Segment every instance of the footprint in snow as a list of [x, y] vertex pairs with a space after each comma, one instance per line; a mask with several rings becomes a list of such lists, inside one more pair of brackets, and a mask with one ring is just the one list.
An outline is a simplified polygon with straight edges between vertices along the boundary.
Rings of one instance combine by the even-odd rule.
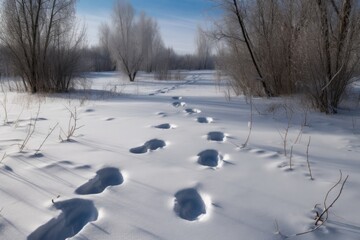
[[155, 126], [154, 127], [158, 129], [164, 129], [164, 130], [176, 128], [176, 126], [168, 123], [164, 123], [166, 124], [162, 124]]
[[175, 201], [174, 210], [177, 215], [184, 220], [193, 221], [197, 220], [200, 216], [206, 214], [206, 206], [202, 198], [195, 188], [190, 188], [189, 189], [185, 189], [177, 192], [175, 195]]
[[269, 151], [263, 149], [253, 148], [255, 149], [250, 149], [249, 152], [252, 153], [256, 154], [263, 158], [265, 158], [276, 159], [280, 157], [278, 153], [277, 152]]
[[149, 151], [154, 151], [158, 149], [164, 148], [166, 145], [166, 143], [162, 140], [157, 139], [153, 139], [153, 140], [148, 141], [141, 146], [130, 149], [130, 152], [134, 154], [143, 154], [148, 152]]
[[200, 123], [208, 124], [213, 122], [213, 118], [209, 117], [199, 117], [198, 119], [197, 117], [197, 122]]
[[207, 139], [210, 141], [223, 142], [225, 141], [226, 137], [226, 135], [222, 132], [209, 132], [208, 135]]
[[93, 109], [86, 109], [85, 112], [87, 113], [91, 113], [96, 111]]
[[184, 99], [180, 96], [175, 96], [171, 98], [174, 100], [180, 100]]
[[47, 121], [48, 119], [47, 118], [39, 117], [37, 118], [31, 118], [32, 121]]
[[97, 220], [98, 216], [98, 212], [94, 205], [92, 201], [88, 200], [78, 199], [73, 199], [65, 201], [59, 202], [54, 202], [55, 208], [63, 212], [57, 217], [52, 219], [45, 224], [41, 226], [28, 236], [27, 240], [37, 240], [41, 239], [62, 240], [73, 237], [74, 236], [81, 231], [84, 226], [90, 222]]
[[80, 195], [97, 194], [102, 192], [109, 186], [114, 186], [122, 184], [124, 180], [122, 175], [119, 170], [120, 169], [110, 167], [108, 168], [104, 168], [96, 172], [96, 176], [75, 190], [75, 193]]
[[91, 165], [80, 165], [82, 166], [78, 166], [73, 169], [80, 170], [90, 170], [92, 168]]
[[201, 165], [209, 167], [215, 168], [221, 165], [223, 160], [223, 156], [218, 153], [220, 152], [210, 149], [212, 150], [207, 150], [203, 151], [197, 155], [198, 157], [198, 163]]
[[188, 108], [184, 110], [186, 112], [184, 113], [191, 114], [196, 114], [201, 113], [201, 110], [194, 108], [195, 109], [191, 108]]
[[184, 102], [175, 101], [177, 102], [173, 102], [172, 105], [173, 107], [177, 108], [181, 107], [185, 107], [186, 105], [186, 103]]
[[167, 117], [167, 114], [163, 112], [158, 112], [157, 115], [161, 117]]
[[116, 119], [112, 117], [111, 117], [107, 118], [105, 118], [104, 121], [112, 121]]

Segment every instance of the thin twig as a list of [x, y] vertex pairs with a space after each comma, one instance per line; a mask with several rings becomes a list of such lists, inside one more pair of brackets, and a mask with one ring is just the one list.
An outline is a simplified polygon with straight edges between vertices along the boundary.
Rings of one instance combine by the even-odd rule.
[[[68, 128], [66, 134], [62, 128], [60, 128], [60, 133], [59, 137], [61, 141], [68, 141], [74, 136], [76, 131], [83, 127], [83, 125], [81, 126], [77, 126], [78, 121], [79, 119], [77, 113], [77, 108], [75, 107], [73, 111], [66, 107], [67, 109], [70, 113], [70, 115], [68, 123]], [[61, 132], [64, 136], [64, 139], [61, 135]]]
[[293, 150], [294, 145], [291, 146], [290, 155], [289, 164], [290, 166], [290, 170], [292, 170], [292, 164]]
[[331, 204], [327, 207], [326, 206], [326, 201], [328, 196], [332, 189], [339, 185], [342, 179], [342, 173], [340, 170], [340, 178], [338, 182], [329, 190], [326, 196], [324, 203], [324, 210], [317, 220], [315, 224], [315, 225], [321, 220], [325, 213], [326, 215], [326, 217], [324, 221], [326, 221], [328, 218], [328, 212], [329, 210], [335, 203], [339, 198], [343, 190], [344, 186], [347, 181], [349, 177], [349, 175], [347, 175], [341, 186], [340, 190], [338, 194]]
[[315, 179], [313, 178], [310, 164], [309, 157], [309, 149], [311, 141], [311, 137], [310, 135], [309, 140], [307, 146], [306, 157], [307, 155], [307, 163], [310, 176], [310, 179], [313, 180]]
[[250, 120], [248, 126], [249, 130], [248, 135], [246, 140], [242, 146], [242, 148], [246, 148], [250, 139], [251, 134], [253, 125], [253, 100], [251, 94], [250, 96]]
[[[315, 231], [325, 224], [327, 222], [328, 218], [328, 213], [330, 209], [340, 197], [342, 193], [344, 187], [349, 177], [349, 175], [345, 178], [337, 195], [330, 205], [326, 208], [326, 201], [331, 191], [341, 183], [342, 179], [342, 173], [340, 169], [340, 176], [339, 180], [335, 185], [330, 188], [325, 197], [324, 202], [324, 209], [321, 214], [317, 213], [317, 215], [315, 223], [315, 227], [307, 231], [298, 233], [291, 235], [285, 235], [281, 233], [278, 223], [275, 221], [276, 234], [277, 234], [284, 238], [289, 238], [304, 235]], [[323, 218], [325, 214], [326, 216], [327, 217]], [[314, 206], [316, 207], [318, 204]]]
[[299, 142], [300, 140], [301, 142], [302, 132], [303, 134], [303, 129], [305, 125], [302, 124], [297, 137], [294, 143], [294, 144], [298, 144]]
[[0, 161], [1, 164], [7, 156], [7, 155], [6, 151]]
[[46, 141], [53, 132], [55, 129], [59, 124], [58, 122], [53, 128], [51, 128], [45, 139], [43, 141], [37, 150], [36, 149], [35, 155], [39, 154], [37, 153], [39, 152]]
[[37, 113], [35, 119], [31, 118], [30, 121], [28, 131], [26, 136], [19, 148], [20, 152], [22, 152], [25, 147], [30, 139], [34, 133], [35, 131], [36, 125], [40, 111], [40, 106], [41, 108], [40, 102], [39, 105]]

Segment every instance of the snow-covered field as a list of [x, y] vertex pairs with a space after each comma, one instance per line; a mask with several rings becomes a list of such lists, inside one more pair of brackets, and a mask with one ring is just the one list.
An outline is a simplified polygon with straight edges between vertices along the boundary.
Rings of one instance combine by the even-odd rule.
[[[81, 239], [151, 240], [156, 239], [189, 240], [282, 239], [277, 233], [276, 224], [283, 235], [291, 235], [306, 231], [314, 226], [315, 210], [322, 207], [326, 193], [339, 179], [339, 170], [349, 178], [339, 199], [330, 210], [328, 221], [315, 232], [292, 238], [297, 239], [360, 239], [360, 114], [357, 98], [360, 86], [355, 84], [352, 97], [336, 116], [327, 116], [308, 109], [306, 105], [293, 99], [253, 99], [252, 130], [247, 146], [243, 147], [249, 132], [251, 108], [244, 97], [225, 98], [225, 87], [215, 82], [215, 72], [186, 72], [180, 81], [155, 81], [150, 75], [142, 74], [137, 82], [129, 83], [115, 73], [87, 74], [89, 89], [66, 94], [39, 96], [10, 92], [0, 93], [0, 100], [5, 107], [0, 109], [0, 160], [4, 155], [0, 169], [0, 239]], [[69, 113], [76, 114], [77, 129], [68, 141], [61, 141], [74, 125]], [[331, 203], [341, 189], [338, 185], [328, 197], [327, 206]], [[310, 180], [307, 159], [307, 149], [311, 168], [314, 180]], [[28, 135], [23, 151], [19, 149]], [[292, 171], [289, 165], [292, 147]], [[7, 113], [7, 124], [2, 124], [6, 118], [4, 109]], [[284, 154], [284, 141], [287, 155]]]

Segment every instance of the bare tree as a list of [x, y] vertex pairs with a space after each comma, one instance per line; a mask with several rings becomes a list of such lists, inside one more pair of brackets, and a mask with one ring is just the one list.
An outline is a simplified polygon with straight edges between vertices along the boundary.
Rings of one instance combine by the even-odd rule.
[[99, 62], [96, 67], [95, 71], [109, 71], [114, 69], [114, 64], [111, 58], [110, 49], [109, 51], [109, 46], [110, 38], [109, 40], [110, 34], [110, 28], [108, 24], [104, 23], [100, 25], [99, 30], [99, 50], [98, 48], [99, 54]]
[[150, 72], [156, 70], [156, 63], [165, 48], [160, 34], [157, 22], [152, 17], [147, 16], [143, 11], [138, 18], [135, 15], [135, 11], [131, 4], [125, 0], [118, 0], [115, 4], [112, 21], [111, 25], [115, 27], [104, 26], [103, 29], [110, 29], [110, 31], [103, 32], [102, 35], [108, 34], [109, 38], [109, 42], [108, 44], [113, 60], [117, 63], [117, 68], [127, 74], [130, 81], [134, 81], [138, 71], [143, 70]]
[[358, 1], [352, 0], [337, 0], [331, 1], [317, 0], [317, 9], [315, 16], [318, 20], [319, 24], [315, 25], [319, 37], [317, 42], [319, 57], [314, 59], [313, 65], [319, 66], [319, 70], [315, 72], [313, 70], [312, 74], [315, 81], [309, 83], [315, 106], [325, 113], [336, 113], [338, 106], [342, 99], [346, 89], [359, 65], [360, 55], [359, 57], [360, 41], [360, 28], [359, 24], [360, 18], [360, 10]]
[[220, 43], [220, 48], [218, 66], [233, 78], [232, 86], [240, 93], [249, 90], [256, 95], [259, 91], [259, 85], [253, 82], [257, 75], [266, 94], [275, 96], [300, 92], [310, 95], [313, 105], [321, 111], [328, 113], [336, 113], [339, 104], [344, 97], [345, 91], [355, 73], [359, 69], [360, 31], [360, 10], [359, 1], [353, 0], [256, 0], [252, 1], [240, 0], [215, 0], [224, 10], [224, 16], [222, 20], [215, 23], [216, 27], [212, 34]]
[[140, 27], [135, 18], [135, 11], [131, 4], [126, 1], [119, 0], [115, 3], [114, 10], [112, 20], [112, 26], [115, 26], [111, 29], [110, 36], [109, 47], [113, 58], [117, 65], [118, 69], [126, 73], [130, 81], [134, 81], [137, 73], [140, 69], [143, 59], [143, 55], [141, 43]]
[[1, 12], [0, 39], [9, 50], [12, 62], [17, 74], [22, 77], [25, 88], [33, 93], [40, 91], [63, 91], [68, 89], [69, 83], [73, 76], [79, 59], [77, 51], [81, 46], [82, 41], [84, 37], [84, 31], [77, 31], [74, 24], [75, 16], [75, 8], [76, 0], [8, 0], [4, 0], [2, 5]]
[[198, 25], [197, 32], [196, 41], [197, 51], [197, 55], [199, 59], [199, 69], [208, 69], [210, 66], [211, 57], [213, 45], [211, 40], [207, 35], [205, 31], [199, 26]]

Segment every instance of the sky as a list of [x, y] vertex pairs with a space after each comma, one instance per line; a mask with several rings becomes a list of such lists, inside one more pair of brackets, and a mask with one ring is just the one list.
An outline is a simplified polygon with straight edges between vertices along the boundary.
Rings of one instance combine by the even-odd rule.
[[[197, 25], [208, 26], [211, 22], [211, 16], [215, 11], [212, 0], [127, 0], [132, 4], [138, 14], [143, 11], [157, 20], [164, 42], [167, 47], [172, 47], [177, 53], [182, 54], [193, 53], [196, 48], [195, 42]], [[90, 45], [96, 45], [98, 41], [98, 27], [103, 22], [110, 22], [113, 7], [115, 0], [79, 0], [77, 7], [77, 12], [80, 19], [84, 21], [87, 27], [88, 41]]]

